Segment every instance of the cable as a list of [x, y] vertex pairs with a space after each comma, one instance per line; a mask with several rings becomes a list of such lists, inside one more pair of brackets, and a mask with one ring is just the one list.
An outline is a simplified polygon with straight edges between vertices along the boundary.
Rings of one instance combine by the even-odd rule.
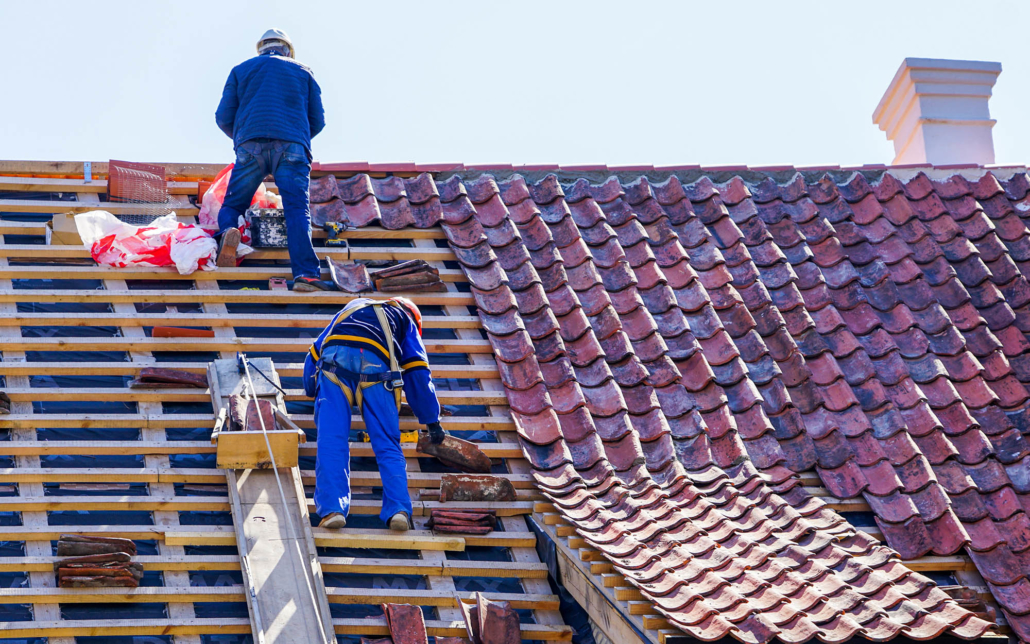
[[[271, 446], [256, 390], [250, 374], [249, 361], [245, 354], [241, 354], [241, 361], [243, 365], [247, 382], [251, 396], [254, 400], [261, 429], [270, 458], [278, 490], [288, 517], [287, 525], [290, 538], [294, 543], [302, 560], [304, 559], [304, 554], [300, 547], [299, 540], [294, 529], [293, 518], [288, 500], [285, 495], [274, 454]], [[311, 583], [310, 574], [304, 574], [306, 584], [319, 620], [319, 631], [322, 636], [322, 644], [327, 644], [324, 631], [324, 621], [318, 598]], [[309, 573], [313, 562], [308, 560]], [[282, 390], [276, 385], [276, 389]], [[274, 386], [275, 383], [269, 380]], [[316, 556], [312, 552], [312, 557]]]
[[[259, 368], [255, 365], [253, 365], [253, 369], [260, 375], [270, 384], [281, 393], [287, 397], [288, 393], [277, 384], [267, 375]], [[245, 353], [241, 359], [246, 360]]]
[[[302, 560], [304, 559], [304, 554], [300, 547], [299, 540], [294, 529], [293, 520], [289, 502], [286, 497], [268, 435], [256, 390], [250, 374], [249, 361], [245, 354], [239, 354], [244, 370], [251, 396], [255, 402], [257, 414], [265, 442], [270, 458], [279, 493], [288, 517], [287, 525], [290, 538], [294, 543]], [[319, 622], [319, 631], [321, 635], [322, 644], [327, 644], [324, 628], [324, 620], [321, 610], [320, 603], [311, 582], [310, 574], [305, 574], [305, 579]], [[311, 569], [313, 562], [308, 560], [308, 573], [312, 573]], [[316, 557], [315, 553], [311, 553], [312, 560]]]

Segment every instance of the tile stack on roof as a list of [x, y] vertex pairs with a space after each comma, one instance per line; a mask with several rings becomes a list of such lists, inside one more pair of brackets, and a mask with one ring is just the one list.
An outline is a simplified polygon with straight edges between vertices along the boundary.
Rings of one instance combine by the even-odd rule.
[[873, 185], [856, 172], [839, 183], [828, 175], [807, 185], [800, 173], [784, 184], [735, 178], [717, 185], [705, 176], [685, 186], [678, 180], [560, 184], [553, 174], [530, 186], [519, 175], [498, 183], [491, 177], [435, 183], [427, 174], [411, 179], [321, 179], [313, 188], [315, 218], [395, 227], [442, 225], [469, 279], [497, 357], [522, 443], [541, 488], [589, 542], [606, 556], [672, 623], [703, 640], [732, 635], [747, 641], [908, 637], [980, 636], [989, 625], [965, 612], [924, 577], [904, 569], [890, 553], [807, 494], [794, 474], [814, 467], [831, 493], [842, 498], [865, 497], [890, 545], [907, 557], [968, 549], [1020, 637], [1030, 640], [1030, 565], [1023, 559], [1030, 543], [1024, 502], [1030, 481], [1026, 458], [1027, 342], [1016, 318], [1030, 300], [1021, 262], [1029, 261], [1027, 176], [1017, 175], [1003, 186], [990, 172], [974, 184], [958, 176], [938, 184], [921, 175], [905, 184], [886, 173]]

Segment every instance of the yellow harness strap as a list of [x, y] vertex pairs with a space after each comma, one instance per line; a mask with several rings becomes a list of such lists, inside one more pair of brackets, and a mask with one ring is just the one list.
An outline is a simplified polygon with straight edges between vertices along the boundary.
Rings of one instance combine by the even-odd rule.
[[[392, 373], [401, 371], [395, 350], [395, 344], [390, 325], [385, 312], [381, 304], [375, 304], [373, 307], [384, 333], [385, 338], [388, 346], [389, 363], [389, 369]], [[393, 392], [398, 410], [400, 410], [401, 404], [401, 396], [402, 392], [401, 388], [394, 387]]]
[[354, 405], [354, 395], [347, 385], [341, 382], [333, 373], [327, 371], [323, 372], [327, 379], [338, 386], [344, 393], [348, 401], [349, 405]]
[[[383, 301], [357, 307], [338, 314], [333, 320], [330, 326], [334, 326], [348, 317], [355, 312], [369, 306], [373, 307], [385, 337], [388, 349], [389, 365], [389, 370], [396, 373], [401, 371], [395, 351], [395, 344], [389, 322], [383, 307]], [[332, 374], [328, 372], [324, 372], [329, 379], [343, 390], [348, 400], [352, 404], [356, 403], [360, 411], [363, 405], [363, 390], [368, 387], [383, 383], [359, 383], [357, 391], [352, 393], [348, 387], [341, 382]], [[393, 392], [398, 410], [400, 410], [402, 392], [401, 388], [394, 388]], [[315, 357], [314, 344], [311, 348], [313, 357]]]

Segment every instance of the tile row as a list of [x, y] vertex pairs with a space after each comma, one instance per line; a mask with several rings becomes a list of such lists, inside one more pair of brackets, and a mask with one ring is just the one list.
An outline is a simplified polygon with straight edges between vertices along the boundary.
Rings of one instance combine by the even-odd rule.
[[[963, 637], [978, 636], [989, 626], [949, 601], [925, 578], [914, 576], [865, 587], [855, 580], [877, 578], [896, 563], [895, 555], [857, 531], [803, 490], [790, 465], [807, 469], [798, 455], [819, 438], [838, 436], [838, 452], [849, 438], [833, 417], [858, 404], [837, 405], [828, 383], [816, 383], [795, 395], [792, 389], [805, 381], [785, 380], [705, 223], [695, 213], [685, 191], [662, 202], [643, 180], [625, 187], [615, 179], [596, 186], [583, 181], [565, 188], [552, 176], [530, 186], [517, 177], [499, 184], [489, 177], [462, 183], [463, 191], [441, 189], [442, 200], [472, 202], [448, 212], [468, 215], [445, 217], [441, 224], [467, 274], [498, 359], [514, 417], [540, 485], [589, 542], [606, 555], [670, 621], [696, 637], [711, 639], [731, 634], [746, 641], [845, 640], [856, 634], [884, 639], [900, 633], [922, 638], [947, 631]], [[935, 517], [941, 533], [961, 528], [940, 485], [931, 480], [917, 490], [879, 489], [888, 518], [904, 524], [940, 504]], [[813, 438], [802, 412], [818, 415], [826, 432]], [[919, 459], [931, 477], [929, 462], [914, 447], [904, 463]], [[766, 377], [749, 377], [765, 354]], [[725, 310], [741, 310], [741, 325], [725, 319]], [[871, 426], [855, 436], [882, 440]], [[798, 444], [789, 463], [781, 444]], [[836, 574], [845, 560], [858, 574]], [[790, 343], [803, 370], [805, 358], [787, 334]], [[806, 396], [811, 404], [799, 408], [794, 398]], [[889, 512], [904, 501], [910, 512]], [[835, 458], [828, 445], [821, 455]]]
[[[607, 556], [673, 623], [704, 640], [731, 634], [745, 640], [842, 641], [856, 634], [883, 639], [899, 634], [922, 638], [946, 631], [973, 638], [987, 627], [807, 493], [795, 474], [814, 469], [833, 496], [867, 500], [889, 545], [907, 558], [968, 550], [1018, 634], [1027, 639], [1030, 524], [1027, 519], [1030, 347], [1024, 334], [1030, 295], [1022, 269], [1030, 257], [1030, 180], [1018, 173], [1002, 180], [988, 171], [975, 183], [957, 175], [946, 181], [855, 173], [750, 182], [732, 174], [692, 181], [609, 178], [603, 181], [477, 177], [325, 177], [312, 182], [313, 219], [390, 228], [441, 226], [466, 274], [493, 346], [523, 445], [540, 485], [586, 539]], [[862, 574], [838, 574], [843, 560]], [[874, 589], [859, 579], [890, 578]], [[854, 602], [834, 602], [844, 587]], [[825, 566], [801, 572], [803, 562]]]

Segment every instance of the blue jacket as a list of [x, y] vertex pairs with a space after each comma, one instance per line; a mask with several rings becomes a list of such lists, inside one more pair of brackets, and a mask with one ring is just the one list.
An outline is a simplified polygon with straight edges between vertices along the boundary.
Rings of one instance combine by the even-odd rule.
[[260, 138], [278, 139], [302, 144], [310, 151], [312, 138], [325, 127], [324, 114], [319, 87], [309, 68], [290, 58], [272, 53], [267, 53], [251, 58], [232, 69], [224, 88], [222, 97], [216, 112], [216, 123], [234, 142], [234, 148], [251, 139]]
[[[395, 344], [394, 348], [403, 376], [405, 398], [422, 425], [438, 422], [441, 410], [433, 383], [426, 350], [417, 328], [410, 316], [399, 307], [386, 304], [383, 308], [390, 325]], [[372, 306], [361, 306], [375, 302], [367, 298], [359, 298], [335, 316], [311, 346], [304, 365], [304, 386], [306, 395], [314, 398], [317, 387], [318, 368], [323, 351], [330, 346], [348, 346], [372, 351], [389, 366], [389, 358], [385, 336]], [[352, 308], [358, 309], [340, 321], [342, 314]]]

